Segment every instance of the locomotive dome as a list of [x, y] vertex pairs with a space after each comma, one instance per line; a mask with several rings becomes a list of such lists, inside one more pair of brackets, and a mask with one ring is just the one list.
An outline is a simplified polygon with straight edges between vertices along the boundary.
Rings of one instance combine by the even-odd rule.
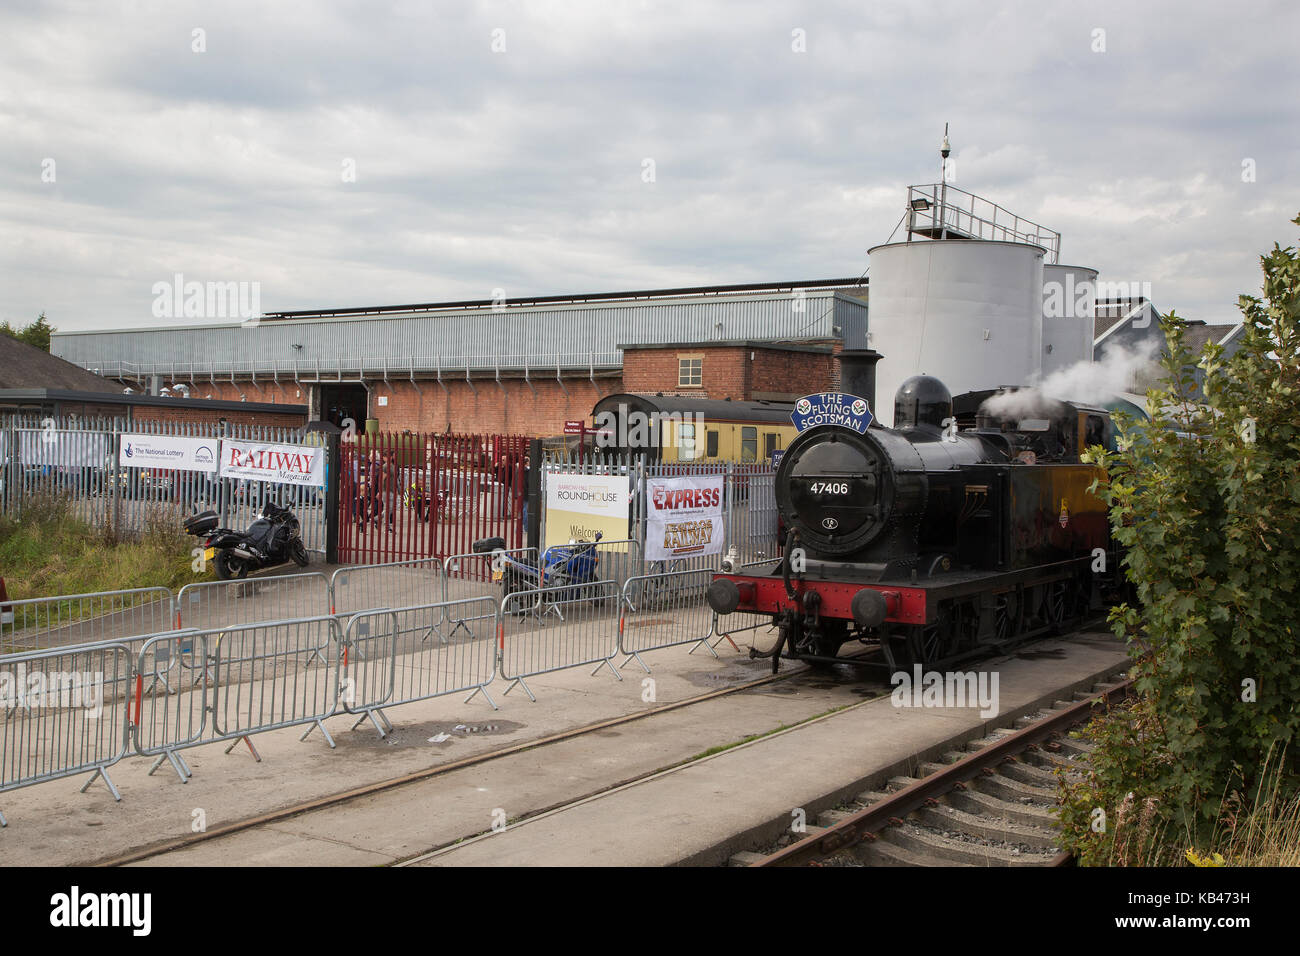
[[947, 387], [937, 378], [926, 375], [917, 375], [906, 379], [896, 392], [894, 410], [894, 428], [901, 429], [927, 426], [942, 430], [945, 422], [952, 416], [952, 397]]

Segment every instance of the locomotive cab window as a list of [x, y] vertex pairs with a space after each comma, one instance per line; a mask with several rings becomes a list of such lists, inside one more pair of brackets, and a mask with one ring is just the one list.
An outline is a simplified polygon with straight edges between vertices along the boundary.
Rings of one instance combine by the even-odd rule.
[[754, 462], [757, 458], [757, 427], [742, 427], [741, 432], [741, 462]]

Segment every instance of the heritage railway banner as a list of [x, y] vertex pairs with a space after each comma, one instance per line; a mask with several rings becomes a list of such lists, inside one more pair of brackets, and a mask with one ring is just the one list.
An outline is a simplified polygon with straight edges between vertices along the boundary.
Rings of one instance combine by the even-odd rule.
[[325, 447], [266, 443], [231, 440], [221, 442], [220, 473], [223, 478], [245, 478], [291, 485], [323, 486], [325, 482]]
[[546, 485], [545, 547], [567, 544], [571, 541], [594, 541], [596, 532], [601, 532], [604, 540], [617, 541], [629, 538], [629, 510], [631, 499], [630, 481], [627, 475], [569, 474], [555, 473], [547, 475]]
[[722, 554], [724, 539], [724, 523], [722, 510], [724, 475], [712, 475], [646, 479], [648, 503], [645, 555], [647, 561], [672, 560], [699, 555]]

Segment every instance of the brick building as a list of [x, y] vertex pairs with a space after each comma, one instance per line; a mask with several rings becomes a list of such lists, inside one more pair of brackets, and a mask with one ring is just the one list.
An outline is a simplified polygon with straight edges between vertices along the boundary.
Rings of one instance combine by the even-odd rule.
[[[371, 421], [383, 431], [507, 432], [541, 436], [560, 434], [565, 420], [588, 419], [600, 398], [616, 392], [681, 390], [716, 398], [795, 398], [796, 383], [830, 381], [833, 351], [866, 342], [866, 291], [851, 279], [798, 282], [267, 314], [255, 323], [54, 334], [52, 350], [77, 365], [146, 392], [183, 384], [194, 399], [253, 406], [305, 406], [311, 419]], [[700, 381], [679, 385], [682, 354]]]

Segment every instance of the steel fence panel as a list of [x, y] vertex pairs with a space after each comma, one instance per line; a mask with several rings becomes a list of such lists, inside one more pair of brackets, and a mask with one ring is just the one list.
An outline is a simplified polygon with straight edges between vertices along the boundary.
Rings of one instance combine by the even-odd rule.
[[648, 674], [650, 669], [640, 655], [646, 651], [686, 644], [701, 645], [717, 656], [707, 639], [714, 634], [716, 617], [704, 599], [714, 573], [706, 568], [636, 576], [629, 579], [622, 590], [622, 608], [620, 617], [618, 651], [627, 656], [621, 667], [635, 659]]
[[504, 596], [509, 582], [498, 556], [504, 556], [531, 567], [537, 568], [538, 548], [522, 547], [483, 553], [477, 552], [450, 555], [443, 560], [444, 602], [491, 595]]
[[173, 653], [183, 653], [183, 641], [189, 640], [195, 678], [193, 686], [169, 689], [161, 707], [142, 708], [134, 733], [135, 752], [156, 758], [150, 773], [168, 759], [183, 782], [192, 774], [178, 751], [211, 742], [248, 740], [254, 734], [294, 726], [309, 725], [302, 739], [318, 726], [332, 748], [335, 744], [322, 722], [338, 710], [339, 657], [321, 648], [341, 640], [336, 618], [324, 615], [156, 636], [141, 651], [138, 668], [141, 685], [148, 674], [165, 675]]
[[445, 598], [444, 563], [436, 558], [423, 558], [371, 565], [354, 565], [338, 568], [330, 576], [330, 589], [332, 597], [331, 613], [343, 615], [375, 609], [440, 603]]
[[[497, 706], [486, 688], [495, 678], [497, 663], [496, 597], [476, 597], [433, 604], [363, 612], [352, 616], [345, 629], [344, 644], [348, 651], [343, 669], [344, 710], [370, 717], [382, 737], [391, 726], [382, 709], [469, 690], [467, 702], [480, 692], [495, 710]], [[451, 638], [438, 643], [427, 639], [432, 622], [449, 622]]]
[[0, 625], [0, 655], [134, 637], [169, 630], [173, 625], [175, 603], [171, 589], [164, 587], [149, 587], [5, 601], [5, 607], [13, 613], [12, 623]]
[[134, 672], [132, 650], [122, 642], [103, 642], [93, 645], [18, 653], [0, 660], [0, 792], [88, 772], [93, 774], [80, 789], [85, 792], [96, 778], [102, 778], [116, 800], [122, 798], [106, 772], [126, 755]]
[[516, 684], [523, 687], [531, 700], [537, 700], [524, 680], [529, 677], [578, 666], [597, 664], [593, 673], [607, 665], [616, 678], [623, 680], [612, 660], [618, 651], [618, 616], [622, 590], [613, 580], [587, 583], [526, 590], [509, 594], [501, 602], [498, 616], [500, 673], [510, 683], [504, 693], [508, 693]]
[[177, 594], [175, 626], [204, 630], [233, 625], [321, 616], [329, 614], [331, 606], [331, 579], [321, 572], [305, 572], [296, 574], [260, 576], [234, 580], [197, 582], [183, 586]]

